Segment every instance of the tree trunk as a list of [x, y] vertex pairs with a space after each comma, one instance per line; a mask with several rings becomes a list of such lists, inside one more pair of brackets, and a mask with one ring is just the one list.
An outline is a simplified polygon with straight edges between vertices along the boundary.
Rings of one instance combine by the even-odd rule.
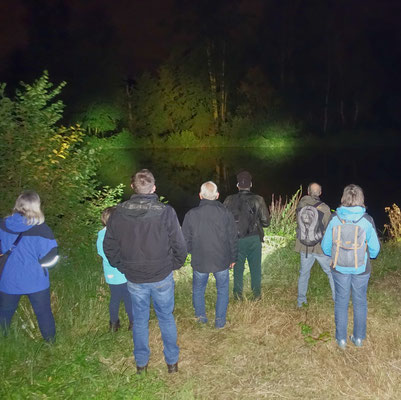
[[207, 58], [208, 64], [209, 80], [211, 92], [212, 100], [212, 107], [213, 117], [215, 128], [214, 134], [218, 131], [219, 122], [219, 115], [217, 95], [217, 84], [216, 75], [213, 69], [212, 56], [212, 51], [214, 46], [213, 42], [209, 42], [207, 46]]

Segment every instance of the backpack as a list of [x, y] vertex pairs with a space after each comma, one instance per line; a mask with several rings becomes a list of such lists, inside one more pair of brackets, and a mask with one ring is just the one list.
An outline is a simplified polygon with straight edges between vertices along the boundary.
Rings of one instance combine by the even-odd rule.
[[366, 216], [364, 215], [356, 221], [346, 221], [341, 219], [336, 212], [336, 214], [341, 223], [340, 225], [333, 227], [332, 250], [332, 259], [334, 257], [333, 268], [337, 265], [343, 267], [352, 267], [357, 268], [365, 265], [365, 257], [367, 249], [366, 233], [364, 229], [356, 223]]
[[255, 230], [257, 223], [258, 218], [256, 207], [251, 205], [247, 199], [246, 200], [247, 195], [238, 194], [233, 196], [231, 204], [230, 203], [229, 208], [233, 215], [237, 226], [238, 235], [239, 239], [244, 237]]
[[324, 213], [316, 208], [323, 202], [319, 201], [312, 205], [308, 205], [301, 208], [297, 210], [297, 238], [303, 245], [307, 246], [312, 247], [321, 242], [324, 232], [323, 217]]

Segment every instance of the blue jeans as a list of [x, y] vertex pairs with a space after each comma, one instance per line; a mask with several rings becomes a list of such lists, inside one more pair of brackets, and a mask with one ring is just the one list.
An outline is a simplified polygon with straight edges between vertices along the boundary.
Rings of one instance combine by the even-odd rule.
[[120, 302], [122, 301], [124, 302], [125, 310], [131, 323], [133, 321], [132, 312], [132, 304], [130, 294], [127, 288], [127, 283], [122, 284], [109, 284], [111, 294], [109, 306], [110, 320], [111, 323], [116, 323], [119, 318], [119, 312]]
[[[216, 281], [217, 297], [215, 315], [215, 327], [220, 328], [224, 327], [226, 322], [226, 315], [229, 299], [229, 269], [213, 273]], [[209, 273], [203, 273], [193, 270], [193, 304], [195, 311], [195, 316], [202, 322], [206, 323], [207, 321], [205, 306], [205, 292], [209, 277]]]
[[362, 340], [366, 338], [367, 303], [367, 288], [370, 274], [345, 274], [333, 272], [336, 294], [335, 307], [336, 341], [347, 340], [348, 305], [349, 303], [351, 292], [352, 296], [354, 323], [353, 334], [354, 338]]
[[165, 360], [167, 364], [174, 364], [178, 362], [179, 352], [179, 348], [177, 344], [177, 331], [173, 313], [174, 307], [174, 282], [172, 271], [166, 278], [159, 282], [145, 283], [135, 283], [128, 281], [127, 285], [131, 296], [134, 322], [133, 329], [134, 355], [137, 367], [143, 367], [147, 365], [150, 357], [149, 340], [149, 322], [150, 302], [152, 298], [155, 312], [158, 320], [163, 342]]
[[298, 283], [298, 296], [297, 303], [298, 307], [301, 307], [303, 303], [307, 304], [307, 300], [306, 295], [308, 288], [308, 284], [310, 276], [310, 271], [316, 259], [321, 267], [328, 277], [329, 283], [331, 288], [333, 301], [335, 301], [335, 288], [330, 265], [331, 261], [330, 257], [323, 254], [309, 253], [306, 257], [306, 253], [302, 252], [301, 251], [300, 256], [301, 265]]
[[[52, 341], [55, 336], [55, 323], [51, 308], [50, 295], [50, 288], [38, 292], [27, 294], [37, 319], [42, 336], [47, 341]], [[22, 295], [18, 294], [7, 294], [3, 292], [0, 292], [0, 327], [7, 331], [11, 323], [11, 320], [18, 306], [19, 301]]]

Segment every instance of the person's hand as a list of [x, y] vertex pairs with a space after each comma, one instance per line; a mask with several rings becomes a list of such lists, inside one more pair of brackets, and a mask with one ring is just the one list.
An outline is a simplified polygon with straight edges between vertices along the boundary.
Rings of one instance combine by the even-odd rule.
[[229, 266], [230, 269], [233, 269], [235, 265], [235, 261], [233, 264], [232, 262]]

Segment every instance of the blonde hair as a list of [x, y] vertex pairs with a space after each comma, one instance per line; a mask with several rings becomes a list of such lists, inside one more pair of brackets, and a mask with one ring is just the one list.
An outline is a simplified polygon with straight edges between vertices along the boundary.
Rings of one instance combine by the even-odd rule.
[[27, 225], [38, 225], [42, 224], [45, 220], [44, 214], [41, 209], [41, 201], [39, 196], [36, 192], [32, 191], [25, 191], [19, 195], [14, 206], [13, 210], [13, 214], [18, 213], [25, 217]]
[[117, 206], [111, 206], [113, 207], [108, 207], [105, 209], [104, 210], [101, 215], [101, 219], [103, 226], [106, 226], [110, 216], [115, 211], [116, 207]]
[[346, 207], [357, 206], [365, 207], [364, 202], [364, 194], [362, 188], [359, 186], [354, 184], [350, 184], [344, 188], [343, 194], [341, 200], [341, 205]]
[[136, 193], [141, 194], [150, 194], [155, 184], [155, 179], [152, 173], [147, 169], [142, 169], [142, 170], [138, 172], [133, 176], [131, 180], [131, 184]]
[[204, 198], [210, 200], [216, 200], [216, 199], [218, 195], [218, 190], [217, 186], [214, 182], [210, 181], [209, 181], [202, 184], [200, 190], [200, 195]]

